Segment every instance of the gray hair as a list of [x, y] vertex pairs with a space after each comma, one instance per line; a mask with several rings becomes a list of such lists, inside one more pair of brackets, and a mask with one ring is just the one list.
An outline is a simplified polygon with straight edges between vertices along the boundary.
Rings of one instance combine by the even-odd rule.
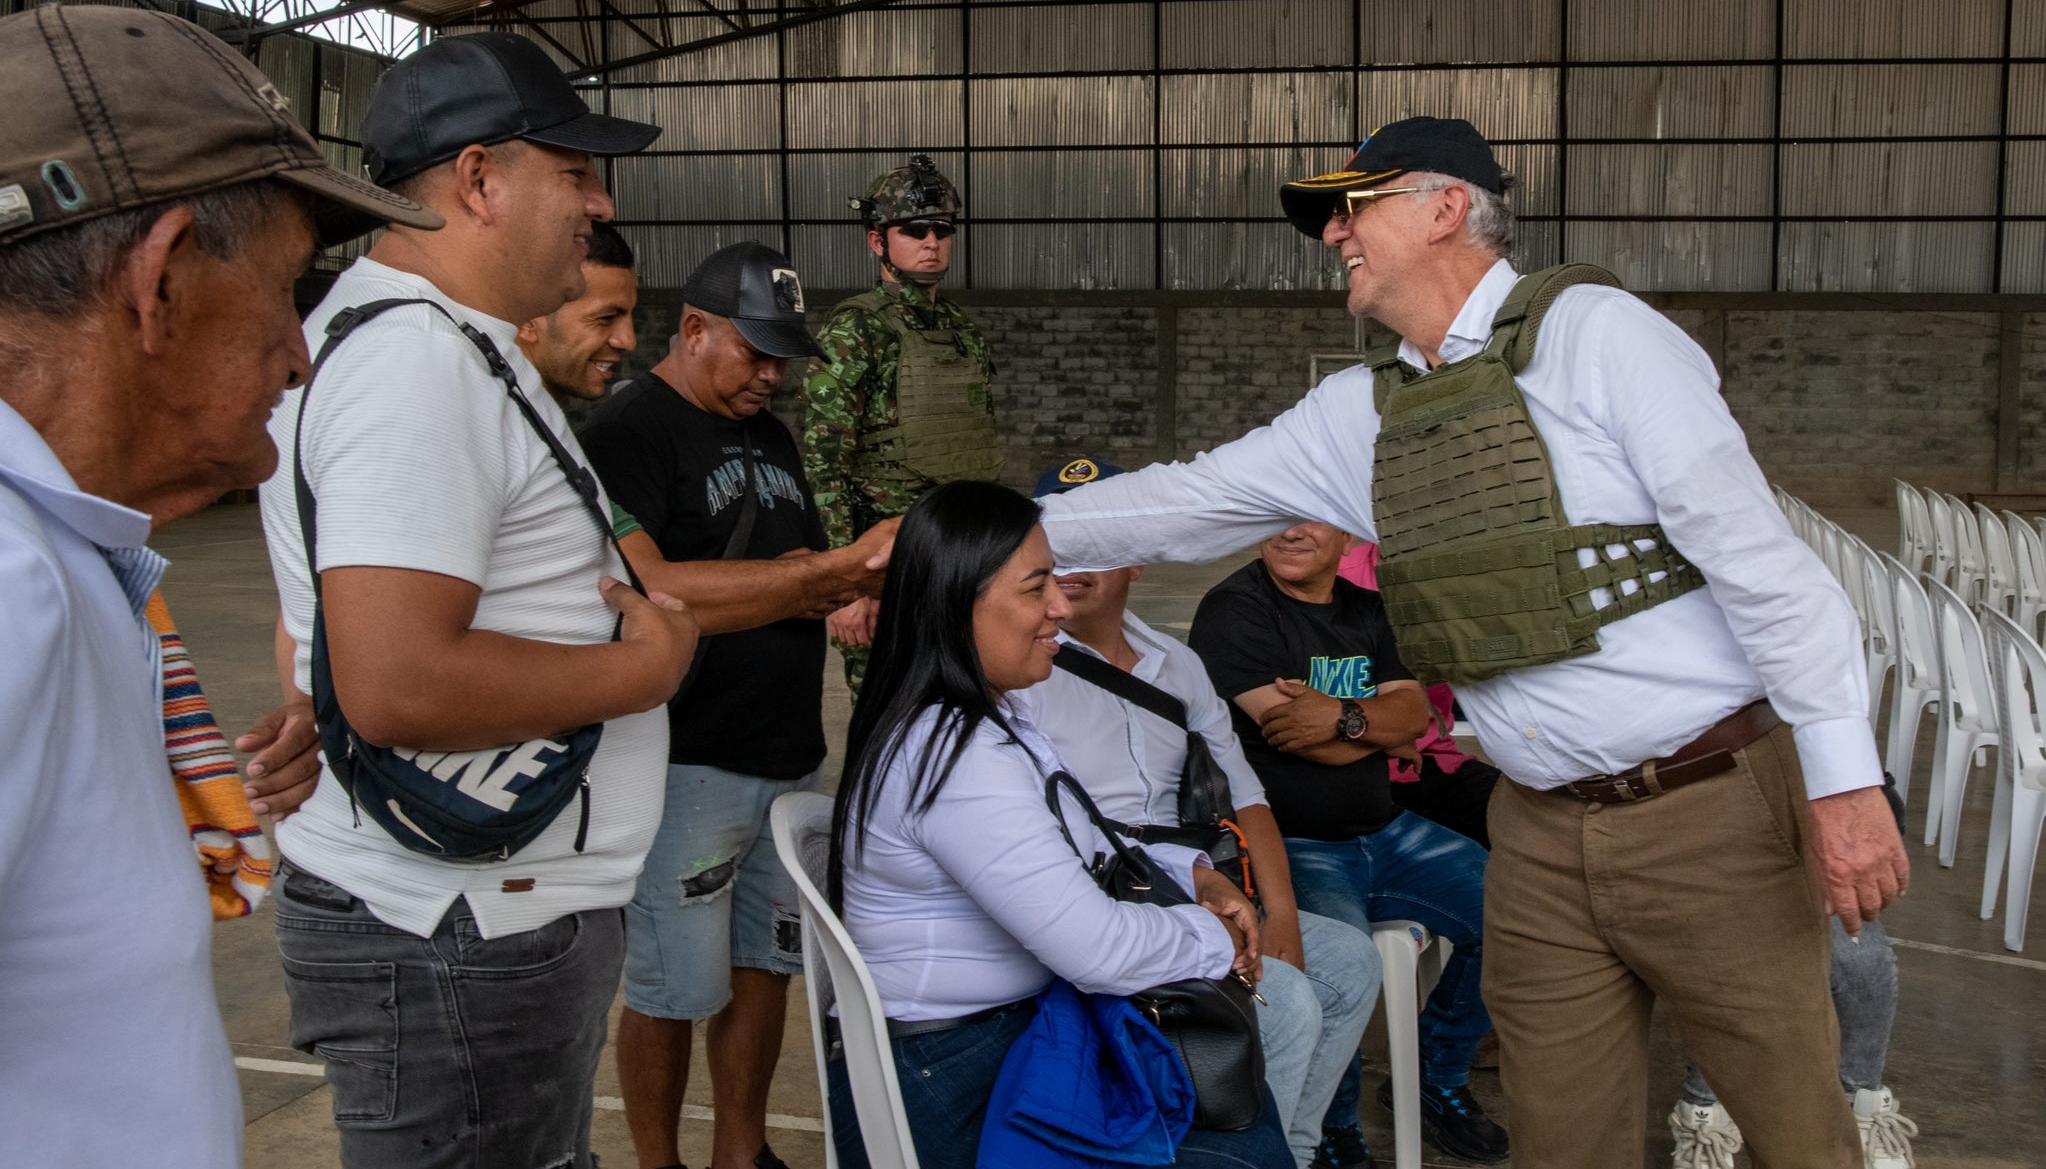
[[[1472, 245], [1503, 258], [1509, 255], [1514, 247], [1516, 235], [1516, 218], [1502, 194], [1496, 194], [1473, 183], [1447, 175], [1426, 172], [1415, 175], [1415, 185], [1422, 191], [1437, 191], [1455, 188], [1464, 190], [1470, 199], [1465, 225], [1466, 238]], [[1504, 186], [1510, 190], [1513, 182], [1509, 176]]]
[[146, 237], [165, 213], [178, 206], [189, 208], [194, 216], [192, 240], [205, 255], [224, 261], [239, 259], [281, 206], [289, 204], [310, 211], [311, 199], [299, 189], [274, 179], [259, 179], [195, 195], [105, 214], [71, 226], [60, 227], [0, 247], [0, 315], [35, 314], [59, 320], [72, 317], [96, 304], [129, 252]]

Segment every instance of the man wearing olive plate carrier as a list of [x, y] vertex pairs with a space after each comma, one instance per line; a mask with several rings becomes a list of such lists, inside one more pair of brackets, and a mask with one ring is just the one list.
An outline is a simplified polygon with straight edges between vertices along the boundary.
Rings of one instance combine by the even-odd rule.
[[283, 864], [276, 916], [295, 1046], [326, 1061], [343, 1164], [352, 1169], [588, 1169], [593, 1081], [624, 956], [622, 914], [660, 818], [668, 727], [660, 709], [685, 674], [697, 637], [689, 614], [621, 587], [606, 502], [560, 410], [516, 342], [519, 325], [584, 294], [582, 264], [593, 223], [612, 213], [591, 156], [640, 150], [659, 130], [590, 113], [542, 49], [509, 33], [440, 38], [387, 72], [371, 95], [362, 134], [371, 174], [441, 213], [443, 231], [392, 230], [343, 274], [305, 323], [315, 373], [272, 419], [282, 467], [261, 492], [263, 517], [300, 689], [313, 695], [325, 749], [322, 781], [303, 809], [279, 827]]
[[1084, 568], [1215, 557], [1310, 517], [1383, 544], [1382, 593], [1406, 662], [1421, 679], [1453, 682], [1488, 754], [1514, 782], [1498, 784], [1489, 813], [1493, 849], [1486, 887], [1484, 996], [1499, 1032], [1516, 1167], [1639, 1166], [1644, 1152], [1650, 1005], [1662, 1000], [1762, 1166], [1843, 1167], [1860, 1163], [1855, 1125], [1838, 1079], [1837, 1032], [1828, 993], [1829, 911], [1853, 932], [1904, 890], [1909, 869], [1881, 790], [1854, 617], [1840, 589], [1788, 530], [1696, 344], [1599, 270], [1577, 265], [1521, 277], [1507, 261], [1514, 225], [1491, 147], [1465, 122], [1413, 117], [1378, 130], [1340, 172], [1287, 184], [1280, 194], [1291, 223], [1341, 255], [1353, 314], [1378, 319], [1403, 337], [1398, 349], [1330, 377], [1271, 425], [1187, 462], [1153, 467], [1045, 500], [1045, 526], [1062, 566]]

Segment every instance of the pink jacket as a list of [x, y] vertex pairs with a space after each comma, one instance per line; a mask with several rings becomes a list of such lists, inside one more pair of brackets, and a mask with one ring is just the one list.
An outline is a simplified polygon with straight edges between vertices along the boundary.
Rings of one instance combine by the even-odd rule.
[[[1445, 731], [1454, 723], [1452, 691], [1447, 683], [1437, 683], [1427, 687], [1427, 696], [1435, 717], [1417, 745], [1418, 752], [1433, 757], [1443, 773], [1452, 774], [1471, 758], [1458, 750], [1454, 738]], [[1359, 541], [1338, 567], [1340, 577], [1366, 589], [1377, 591], [1377, 568], [1381, 557], [1378, 544]], [[1420, 777], [1413, 764], [1403, 759], [1391, 758], [1390, 777], [1393, 782], [1416, 782]]]

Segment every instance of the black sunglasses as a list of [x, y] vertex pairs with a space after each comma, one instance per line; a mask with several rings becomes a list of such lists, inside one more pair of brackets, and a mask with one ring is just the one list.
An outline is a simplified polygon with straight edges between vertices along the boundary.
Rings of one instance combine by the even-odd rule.
[[920, 241], [933, 234], [939, 240], [950, 239], [958, 228], [951, 221], [917, 219], [895, 225], [907, 238]]

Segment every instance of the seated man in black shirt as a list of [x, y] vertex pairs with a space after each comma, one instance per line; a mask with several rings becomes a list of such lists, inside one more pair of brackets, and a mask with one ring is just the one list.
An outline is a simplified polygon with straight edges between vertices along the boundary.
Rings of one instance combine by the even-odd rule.
[[[1471, 1058], [1491, 1022], [1479, 994], [1486, 850], [1467, 838], [1396, 807], [1391, 798], [1385, 749], [1413, 744], [1431, 717], [1421, 687], [1402, 664], [1380, 599], [1336, 575], [1351, 538], [1326, 524], [1304, 522], [1262, 543], [1259, 558], [1212, 588], [1199, 606], [1189, 639], [1221, 694], [1233, 698], [1235, 724], [1249, 760], [1261, 779], [1285, 841], [1300, 909], [1368, 929], [1372, 920], [1413, 919], [1451, 942], [1454, 950], [1420, 1020], [1424, 1134], [1445, 1153], [1484, 1163], [1506, 1159], [1507, 1135], [1486, 1116], [1467, 1088]], [[1357, 1123], [1361, 1064], [1353, 1064], [1324, 1121], [1325, 1142], [1317, 1165], [1369, 1164]], [[1382, 1104], [1390, 1101], [1389, 1083], [1378, 1093]]]
[[[618, 1062], [627, 1118], [642, 1169], [679, 1165], [677, 1136], [696, 1020], [706, 1019], [715, 1104], [713, 1167], [782, 1167], [765, 1142], [766, 1098], [781, 1045], [789, 976], [801, 969], [799, 914], [793, 883], [778, 861], [768, 826], [768, 807], [781, 793], [819, 789], [826, 747], [821, 715], [827, 596], [812, 595], [809, 567], [844, 558], [829, 552], [794, 438], [766, 408], [792, 361], [818, 353], [804, 323], [802, 290], [787, 258], [762, 245], [746, 242], [714, 252], [688, 278], [676, 341], [664, 361], [605, 399], [579, 437], [614, 502], [642, 525], [663, 559], [651, 562], [627, 549], [655, 588], [676, 577], [706, 634], [693, 670], [669, 705], [670, 751], [663, 819], [626, 916], [625, 1010], [618, 1030]], [[821, 575], [872, 570], [852, 562]]]

